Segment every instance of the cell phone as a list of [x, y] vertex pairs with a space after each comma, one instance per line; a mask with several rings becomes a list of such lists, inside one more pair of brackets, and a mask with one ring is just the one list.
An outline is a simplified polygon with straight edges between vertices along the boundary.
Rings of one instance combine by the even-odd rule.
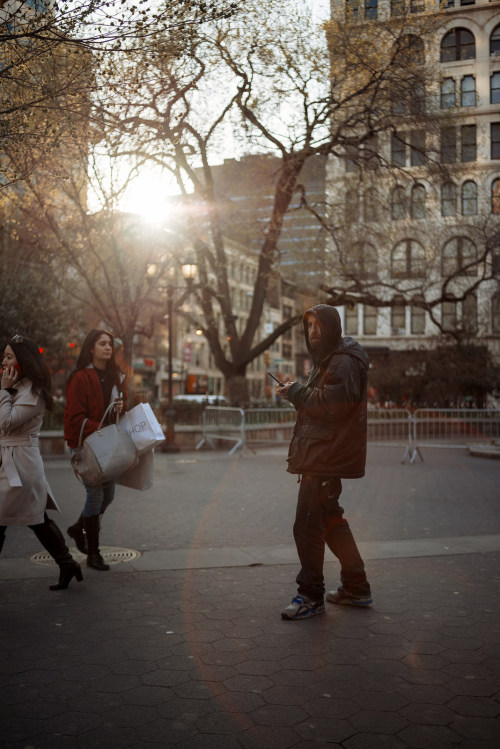
[[22, 371], [20, 366], [18, 362], [16, 361], [13, 365], [16, 370], [17, 371], [20, 378], [22, 377]]
[[283, 387], [285, 383], [281, 382], [272, 372], [268, 371], [267, 372], [268, 376], [272, 378], [280, 387]]

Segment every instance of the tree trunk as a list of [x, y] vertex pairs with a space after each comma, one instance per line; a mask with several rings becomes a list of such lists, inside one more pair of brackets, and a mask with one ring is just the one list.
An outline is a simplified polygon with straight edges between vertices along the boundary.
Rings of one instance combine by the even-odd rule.
[[231, 405], [236, 406], [241, 406], [249, 402], [249, 393], [248, 384], [245, 375], [231, 375], [226, 377], [225, 382], [227, 390], [227, 396]]

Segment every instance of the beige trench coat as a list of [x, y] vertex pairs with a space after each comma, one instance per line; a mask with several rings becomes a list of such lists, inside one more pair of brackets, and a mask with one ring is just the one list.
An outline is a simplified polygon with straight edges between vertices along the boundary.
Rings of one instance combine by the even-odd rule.
[[24, 378], [13, 386], [16, 393], [12, 394], [5, 390], [0, 390], [0, 525], [32, 525], [43, 523], [45, 509], [52, 509], [60, 511], [46, 478], [38, 442], [38, 438], [45, 408], [44, 397], [33, 393], [31, 380]]

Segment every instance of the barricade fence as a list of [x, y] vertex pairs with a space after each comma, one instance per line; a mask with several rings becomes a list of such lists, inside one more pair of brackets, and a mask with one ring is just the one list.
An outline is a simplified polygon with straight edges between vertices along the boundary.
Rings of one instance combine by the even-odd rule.
[[[471, 444], [490, 443], [500, 440], [500, 410], [476, 409], [419, 409], [414, 412], [404, 409], [368, 409], [368, 441], [369, 445], [400, 447], [404, 449], [402, 463], [409, 459], [412, 464], [418, 455], [422, 461], [421, 447], [453, 447], [466, 448]], [[195, 447], [199, 449], [206, 443], [215, 449], [219, 440], [233, 442], [229, 452], [233, 454], [240, 449], [252, 449], [255, 445], [286, 444], [291, 440], [297, 412], [291, 408], [242, 408], [207, 406], [203, 412], [202, 439]]]

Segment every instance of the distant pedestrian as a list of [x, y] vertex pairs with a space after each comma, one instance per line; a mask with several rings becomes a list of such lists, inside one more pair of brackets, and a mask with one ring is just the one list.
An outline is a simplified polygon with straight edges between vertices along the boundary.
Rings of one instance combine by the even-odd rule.
[[70, 554], [60, 530], [54, 521], [47, 516], [46, 510], [59, 510], [45, 476], [38, 440], [45, 409], [53, 410], [54, 405], [51, 389], [50, 374], [37, 345], [32, 339], [16, 334], [3, 349], [0, 400], [0, 552], [4, 543], [7, 526], [29, 526], [42, 545], [57, 563], [60, 569], [59, 583], [50, 586], [51, 590], [66, 589], [74, 576], [80, 582], [83, 576], [80, 566]]
[[[110, 332], [100, 329], [93, 329], [87, 335], [82, 345], [75, 369], [69, 377], [66, 388], [66, 403], [64, 413], [64, 437], [73, 452], [79, 448], [80, 434], [85, 420], [81, 442], [89, 435], [97, 430], [107, 408], [112, 402], [116, 403], [113, 412], [120, 414], [125, 410], [127, 395], [125, 377], [115, 361], [114, 338]], [[99, 551], [101, 517], [113, 500], [115, 491], [115, 481], [108, 481], [96, 486], [91, 486], [85, 482], [86, 498], [83, 510], [76, 523], [67, 529], [68, 535], [73, 538], [79, 550], [87, 556], [87, 566], [100, 571], [110, 570]]]
[[325, 612], [324, 601], [325, 588], [323, 571], [325, 542], [341, 563], [339, 590], [328, 592], [327, 600], [333, 603], [369, 606], [372, 602], [370, 586], [367, 580], [364, 565], [348, 523], [343, 516], [344, 510], [339, 504], [343, 478], [359, 478], [364, 476], [367, 439], [367, 404], [366, 400], [368, 357], [363, 348], [351, 338], [342, 338], [341, 323], [337, 309], [321, 303], [308, 310], [303, 317], [306, 344], [314, 364], [305, 387], [298, 382], [290, 382], [278, 388], [279, 393], [290, 401], [298, 412], [288, 457], [288, 471], [301, 477], [294, 528], [294, 536], [301, 567], [296, 579], [298, 586], [297, 594], [281, 614], [284, 619], [304, 619]]

